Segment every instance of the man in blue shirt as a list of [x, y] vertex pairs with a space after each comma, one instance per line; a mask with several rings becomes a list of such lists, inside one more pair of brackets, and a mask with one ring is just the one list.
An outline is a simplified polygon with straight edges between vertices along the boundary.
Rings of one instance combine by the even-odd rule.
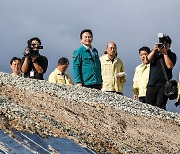
[[74, 51], [73, 56], [73, 67], [74, 79], [75, 83], [79, 86], [83, 86], [85, 87], [98, 89], [100, 90], [102, 86], [101, 67], [98, 53], [97, 49], [93, 48], [91, 44], [93, 40], [93, 35], [91, 30], [89, 29], [85, 29], [80, 33], [80, 37], [82, 45], [81, 47]]

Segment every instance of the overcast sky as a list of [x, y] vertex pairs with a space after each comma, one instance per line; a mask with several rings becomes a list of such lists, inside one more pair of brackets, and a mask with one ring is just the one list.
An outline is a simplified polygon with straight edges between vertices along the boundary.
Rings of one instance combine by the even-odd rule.
[[[179, 18], [180, 12], [180, 0], [110, 0], [46, 0], [0, 0], [0, 67], [0, 71], [11, 73], [9, 61], [13, 56], [22, 57], [24, 50], [27, 45], [27, 40], [33, 37], [38, 37], [41, 39], [44, 49], [40, 52], [48, 58], [49, 62], [48, 70], [45, 75], [46, 80], [51, 72], [56, 68], [58, 59], [63, 56], [67, 57], [70, 61], [70, 65], [67, 71], [71, 78], [73, 78], [72, 69], [72, 52], [81, 45], [80, 43], [79, 34], [83, 29], [88, 28], [92, 29], [94, 35], [93, 46], [97, 48], [100, 56], [102, 55], [108, 42], [113, 41], [117, 44], [118, 50], [118, 57], [121, 58], [124, 63], [127, 75], [127, 82], [124, 88], [124, 95], [132, 98], [131, 86], [135, 67], [140, 64], [138, 49], [144, 45], [148, 46], [152, 49], [155, 42], [158, 42], [157, 33], [162, 32], [168, 35], [172, 38], [172, 46], [171, 48], [176, 54], [179, 60], [180, 54], [180, 30], [179, 32], [180, 22]], [[180, 62], [177, 60], [176, 66], [175, 66], [173, 71], [174, 79], [178, 79], [178, 74], [180, 66]], [[174, 107], [174, 101], [168, 103], [168, 111], [180, 112], [180, 108]]]

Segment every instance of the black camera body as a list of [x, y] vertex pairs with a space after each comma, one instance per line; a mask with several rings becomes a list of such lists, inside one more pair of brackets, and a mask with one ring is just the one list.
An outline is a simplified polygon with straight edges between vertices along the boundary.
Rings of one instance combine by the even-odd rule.
[[[25, 53], [27, 52], [24, 52], [24, 56], [35, 57], [37, 57], [39, 55], [39, 51], [32, 50], [34, 49], [31, 47], [26, 47], [25, 51], [29, 50], [28, 51], [30, 52], [27, 54]], [[39, 46], [36, 48], [40, 49], [43, 49], [43, 46]]]
[[[37, 46], [38, 49], [43, 49], [43, 46]], [[31, 48], [33, 51], [34, 45], [32, 49], [32, 47], [28, 47]]]
[[167, 36], [167, 35], [162, 33], [158, 33], [159, 43], [158, 44], [158, 48], [160, 48], [160, 49], [165, 47], [165, 44], [169, 42], [169, 36]]

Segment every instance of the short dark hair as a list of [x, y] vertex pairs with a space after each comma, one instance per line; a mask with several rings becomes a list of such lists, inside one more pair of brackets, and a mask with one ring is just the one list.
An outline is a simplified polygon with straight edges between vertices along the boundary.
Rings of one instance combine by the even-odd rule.
[[18, 60], [21, 62], [21, 59], [16, 57], [13, 57], [10, 61], [11, 66], [13, 62], [13, 61]]
[[166, 43], [171, 44], [172, 42], [171, 38], [167, 35], [165, 38]]
[[41, 46], [41, 41], [38, 37], [34, 37], [32, 38], [27, 41], [28, 47], [30, 47], [33, 40], [34, 40], [38, 41]]
[[63, 57], [61, 57], [58, 61], [58, 65], [62, 65], [69, 64], [69, 60], [67, 58]]
[[149, 55], [150, 51], [150, 48], [146, 46], [144, 46], [140, 48], [139, 51], [139, 55], [142, 50], [147, 52]]
[[93, 38], [93, 35], [92, 30], [88, 29], [85, 29], [81, 31], [80, 35], [80, 39], [82, 39], [82, 34], [86, 32], [90, 33]]

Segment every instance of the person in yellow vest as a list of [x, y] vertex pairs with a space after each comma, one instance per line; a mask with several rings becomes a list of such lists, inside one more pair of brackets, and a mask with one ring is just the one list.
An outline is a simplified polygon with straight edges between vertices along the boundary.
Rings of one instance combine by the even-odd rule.
[[138, 100], [138, 98], [140, 102], [146, 103], [145, 96], [146, 96], [147, 84], [149, 79], [150, 63], [149, 65], [146, 59], [147, 55], [151, 52], [150, 51], [149, 47], [144, 46], [140, 48], [139, 51], [140, 58], [142, 62], [143, 63], [139, 65], [135, 68], [135, 72], [133, 80], [133, 88], [132, 86], [133, 94], [133, 98], [134, 100]]
[[58, 61], [58, 65], [56, 69], [49, 75], [48, 81], [53, 83], [64, 84], [69, 85], [73, 85], [73, 82], [72, 81], [66, 72], [67, 69], [69, 64], [69, 60], [67, 58], [63, 57], [61, 57]]
[[123, 95], [123, 86], [126, 81], [126, 75], [123, 63], [117, 56], [117, 47], [115, 43], [113, 42], [109, 42], [107, 45], [106, 50], [107, 54], [105, 54], [100, 57], [101, 67], [102, 81], [103, 79], [102, 91], [111, 92], [112, 92]]

